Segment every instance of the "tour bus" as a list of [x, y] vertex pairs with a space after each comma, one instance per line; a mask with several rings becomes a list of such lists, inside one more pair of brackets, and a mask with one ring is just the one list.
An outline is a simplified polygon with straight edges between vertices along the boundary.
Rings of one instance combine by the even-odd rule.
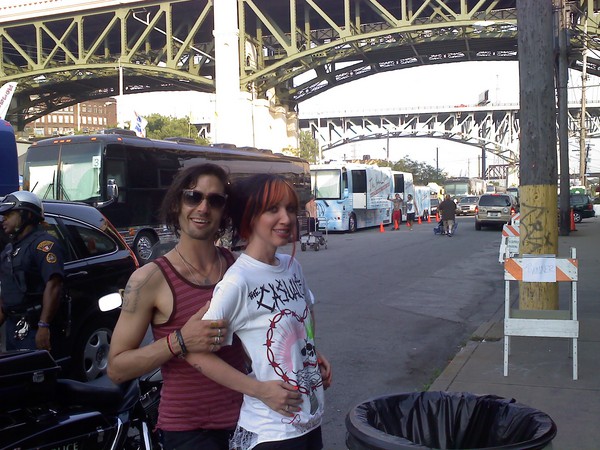
[[9, 122], [0, 119], [0, 197], [4, 196], [19, 189], [19, 182], [17, 146], [13, 129]]
[[416, 219], [420, 218], [424, 221], [428, 220], [430, 214], [431, 204], [431, 190], [429, 186], [414, 186], [415, 195], [414, 195], [415, 205], [417, 212], [415, 216]]
[[160, 221], [158, 214], [159, 207], [166, 191], [180, 169], [206, 162], [214, 163], [225, 168], [232, 180], [258, 173], [275, 173], [283, 175], [296, 187], [302, 205], [307, 201], [310, 194], [310, 176], [308, 163], [303, 159], [246, 147], [237, 149], [234, 145], [212, 146], [199, 146], [185, 139], [153, 140], [130, 135], [126, 130], [108, 130], [105, 134], [68, 136], [38, 141], [28, 149], [24, 168], [24, 188], [37, 194], [43, 199], [54, 199], [84, 202], [98, 207], [120, 232], [143, 264], [152, 256], [152, 247], [159, 242], [174, 242], [175, 238]]
[[331, 164], [310, 165], [311, 189], [316, 198], [318, 217], [324, 217], [328, 231], [346, 231], [353, 232], [360, 228], [390, 224], [392, 205], [390, 201], [392, 188], [392, 173], [390, 168], [356, 163], [329, 163]]
[[[396, 171], [392, 171], [393, 181], [392, 193], [390, 198], [394, 198], [396, 193], [400, 194], [400, 196], [405, 203], [409, 194], [415, 198], [415, 193], [414, 186], [413, 177], [412, 173], [402, 172]], [[401, 220], [406, 222], [406, 209], [407, 208], [403, 207], [401, 213]]]

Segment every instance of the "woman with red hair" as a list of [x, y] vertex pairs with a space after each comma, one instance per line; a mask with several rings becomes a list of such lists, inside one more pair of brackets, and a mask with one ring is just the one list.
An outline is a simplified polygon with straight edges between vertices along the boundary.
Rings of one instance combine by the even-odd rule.
[[[278, 248], [296, 240], [296, 219], [299, 201], [293, 186], [283, 177], [270, 174], [261, 174], [242, 180], [234, 186], [231, 215], [234, 228], [240, 237], [247, 242], [246, 250], [231, 267], [217, 286], [209, 309], [204, 318], [209, 320], [228, 319], [229, 325], [225, 336], [215, 338], [215, 345], [230, 345], [235, 333], [240, 339], [249, 359], [251, 370], [248, 376], [234, 369], [211, 353], [189, 354], [186, 359], [204, 374], [227, 387], [245, 394], [236, 431], [230, 443], [230, 449], [257, 450], [285, 449], [304, 450], [318, 450], [322, 448], [321, 423], [324, 407], [324, 390], [331, 382], [331, 369], [329, 363], [316, 349], [313, 310], [314, 298], [307, 286], [300, 264], [292, 255], [277, 252]], [[289, 392], [285, 402], [262, 402], [265, 383], [277, 383]]]

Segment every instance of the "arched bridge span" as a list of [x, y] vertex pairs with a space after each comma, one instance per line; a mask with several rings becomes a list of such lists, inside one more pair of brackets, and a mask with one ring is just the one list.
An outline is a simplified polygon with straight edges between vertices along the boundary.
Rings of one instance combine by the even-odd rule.
[[[299, 102], [340, 84], [381, 72], [422, 65], [464, 61], [517, 60], [516, 0], [413, 0], [409, 2], [393, 0], [218, 0], [237, 2], [240, 58], [240, 86], [258, 98], [270, 98], [292, 107]], [[192, 90], [215, 92], [215, 35], [220, 29], [214, 18], [214, 0], [99, 0], [93, 3], [76, 0], [42, 0], [35, 2], [35, 14], [26, 8], [33, 3], [23, 0], [24, 7], [0, 6], [0, 82], [18, 81], [19, 85], [10, 120], [20, 128], [43, 115], [87, 99], [116, 95], [120, 92], [118, 71], [123, 68], [123, 93], [167, 90]], [[583, 42], [593, 43], [598, 33], [598, 4], [593, 0], [569, 1], [571, 37], [570, 65], [577, 66]], [[588, 57], [588, 73], [599, 73], [597, 61]], [[313, 75], [299, 84], [293, 79], [307, 73]], [[583, 34], [583, 17], [588, 17], [587, 35]]]

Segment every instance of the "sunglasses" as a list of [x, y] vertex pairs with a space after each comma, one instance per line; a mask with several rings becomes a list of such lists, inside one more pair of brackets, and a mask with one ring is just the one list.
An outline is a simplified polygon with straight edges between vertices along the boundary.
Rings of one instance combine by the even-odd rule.
[[185, 189], [182, 196], [183, 202], [188, 206], [192, 207], [196, 206], [200, 204], [206, 199], [207, 203], [211, 208], [220, 209], [224, 208], [227, 200], [227, 195], [218, 193], [213, 193], [205, 194], [199, 191], [191, 189]]

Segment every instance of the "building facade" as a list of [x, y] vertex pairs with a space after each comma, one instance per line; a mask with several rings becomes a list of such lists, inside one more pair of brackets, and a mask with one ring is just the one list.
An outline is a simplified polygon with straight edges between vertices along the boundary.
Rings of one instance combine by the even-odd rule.
[[107, 128], [111, 128], [117, 126], [117, 100], [113, 98], [100, 99], [90, 100], [58, 110], [40, 118], [26, 126], [25, 131], [25, 135], [31, 139], [36, 139], [47, 137], [73, 134], [77, 132], [88, 133], [93, 133]]

